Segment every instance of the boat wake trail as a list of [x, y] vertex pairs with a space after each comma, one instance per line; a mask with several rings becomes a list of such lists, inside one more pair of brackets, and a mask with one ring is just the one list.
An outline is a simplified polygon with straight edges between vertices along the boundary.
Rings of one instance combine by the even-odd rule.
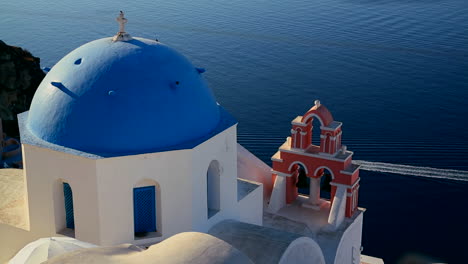
[[372, 162], [360, 160], [355, 160], [352, 164], [361, 165], [360, 169], [369, 171], [380, 172], [384, 172], [397, 174], [404, 175], [409, 175], [422, 177], [442, 179], [447, 179], [460, 181], [464, 181], [468, 182], [468, 171], [457, 170], [447, 169], [442, 169], [427, 167], [422, 167], [406, 165], [395, 164], [379, 162]]

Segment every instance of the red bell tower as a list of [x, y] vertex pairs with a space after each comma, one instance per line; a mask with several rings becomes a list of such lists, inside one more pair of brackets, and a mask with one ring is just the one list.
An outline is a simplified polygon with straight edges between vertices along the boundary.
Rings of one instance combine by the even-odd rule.
[[[272, 193], [273, 210], [279, 210], [282, 206], [293, 203], [298, 196], [298, 189], [296, 185], [301, 170], [310, 179], [310, 192], [308, 200], [301, 206], [317, 209], [324, 203], [329, 203], [330, 208], [329, 223], [337, 226], [346, 217], [351, 217], [357, 209], [359, 182], [359, 166], [352, 164], [353, 152], [349, 151], [341, 144], [342, 132], [342, 123], [333, 120], [332, 113], [316, 99], [314, 106], [302, 116], [296, 117], [292, 122], [291, 136], [286, 141], [272, 157], [273, 165], [272, 175], [276, 190]], [[325, 201], [320, 198], [320, 180], [326, 169], [331, 176], [331, 201]], [[320, 129], [320, 146], [312, 145], [312, 129]], [[321, 123], [321, 127], [312, 126], [315, 117]], [[280, 190], [285, 193], [279, 195]]]

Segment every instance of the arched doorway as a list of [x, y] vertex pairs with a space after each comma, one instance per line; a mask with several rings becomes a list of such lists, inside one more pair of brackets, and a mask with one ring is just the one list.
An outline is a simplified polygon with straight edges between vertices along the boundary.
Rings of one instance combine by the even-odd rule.
[[221, 207], [220, 196], [220, 166], [218, 160], [213, 160], [210, 164], [207, 171], [207, 217], [210, 218], [220, 211]]
[[71, 184], [62, 179], [57, 179], [53, 185], [53, 199], [54, 207], [55, 229], [56, 233], [67, 236], [71, 237], [75, 237], [75, 226], [74, 207], [73, 192]]
[[319, 118], [317, 117], [312, 117], [311, 121], [310, 121], [312, 125], [311, 137], [311, 143], [316, 146], [320, 146], [321, 144], [321, 128], [322, 124]]

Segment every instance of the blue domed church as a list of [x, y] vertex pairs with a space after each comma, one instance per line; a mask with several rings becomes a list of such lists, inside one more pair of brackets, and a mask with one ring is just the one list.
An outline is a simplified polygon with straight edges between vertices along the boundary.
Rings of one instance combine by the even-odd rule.
[[29, 111], [20, 115], [20, 122], [27, 182], [31, 230], [38, 230], [45, 236], [61, 234], [100, 245], [112, 245], [122, 243], [151, 244], [183, 231], [198, 231], [207, 232], [210, 227], [225, 219], [242, 219], [255, 224], [262, 224], [262, 187], [256, 184], [248, 196], [238, 197], [238, 185], [253, 183], [238, 183], [237, 166], [236, 120], [217, 103], [212, 91], [208, 88], [202, 76], [204, 69], [195, 67], [188, 59], [173, 49], [157, 41], [141, 38], [132, 38], [122, 27], [115, 37], [100, 39], [87, 43], [71, 52], [58, 62], [48, 73], [38, 88]]

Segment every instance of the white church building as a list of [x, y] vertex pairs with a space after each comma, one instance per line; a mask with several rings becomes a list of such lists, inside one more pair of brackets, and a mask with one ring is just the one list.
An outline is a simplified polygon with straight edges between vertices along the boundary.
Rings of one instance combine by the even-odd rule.
[[[321, 119], [320, 113], [328, 110], [318, 102], [312, 110], [325, 128], [323, 144], [328, 144], [327, 135], [340, 140], [333, 150], [316, 150], [307, 139], [307, 144], [297, 148], [296, 128], [311, 129], [310, 123], [293, 120], [293, 134], [272, 158], [275, 168], [269, 167], [237, 143], [237, 121], [220, 105], [202, 77], [204, 69], [195, 67], [186, 57], [158, 41], [134, 37], [125, 32], [124, 25], [127, 21], [122, 14], [118, 17], [120, 29], [116, 36], [91, 41], [74, 50], [63, 58], [49, 71], [37, 90], [29, 111], [19, 115], [24, 167], [25, 200], [24, 217], [28, 228], [22, 229], [0, 222], [0, 261], [6, 261], [26, 244], [41, 237], [67, 236], [100, 246], [113, 246], [124, 243], [145, 246], [161, 243], [173, 236], [185, 232], [201, 232], [222, 240], [238, 250], [254, 263], [381, 263], [361, 260], [362, 224], [364, 209], [358, 207], [359, 167], [351, 165], [352, 153], [341, 146], [341, 124]], [[330, 199], [320, 199], [320, 179], [328, 169], [333, 174]], [[304, 176], [309, 177], [311, 197], [297, 192], [296, 183]], [[315, 171], [301, 176], [302, 170]], [[316, 164], [321, 158], [326, 165]]]

